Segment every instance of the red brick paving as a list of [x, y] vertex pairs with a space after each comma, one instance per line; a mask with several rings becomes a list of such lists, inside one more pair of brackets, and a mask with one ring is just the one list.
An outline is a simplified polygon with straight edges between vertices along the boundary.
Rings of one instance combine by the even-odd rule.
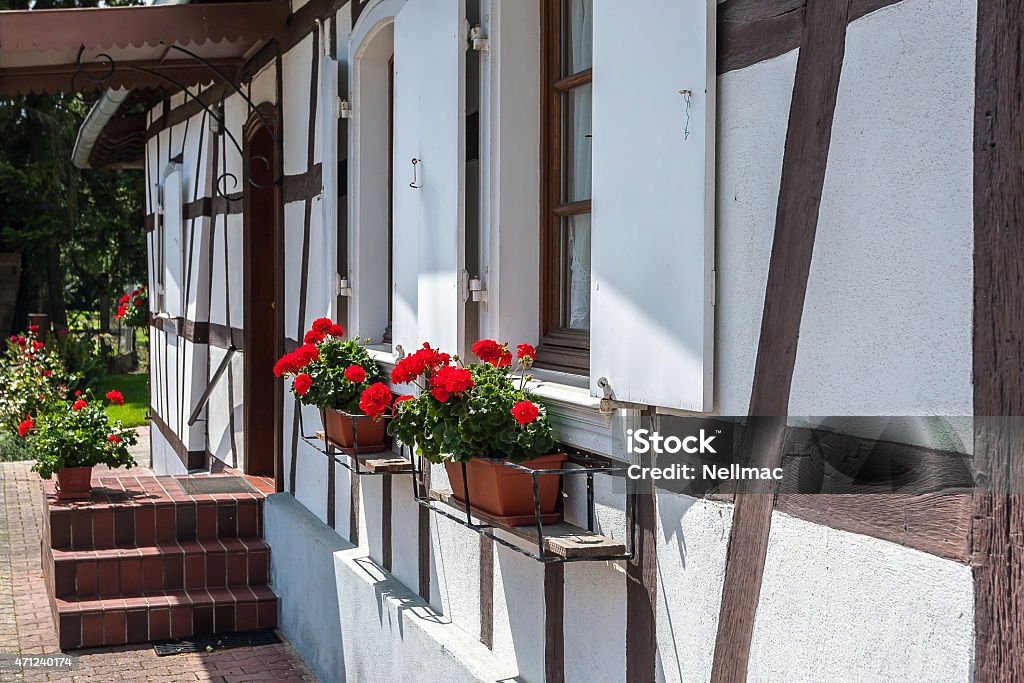
[[[0, 605], [0, 654], [57, 654], [59, 650], [42, 571], [40, 546], [42, 511], [41, 480], [30, 470], [30, 463], [0, 463]], [[287, 643], [281, 644], [157, 658], [151, 646], [135, 646], [75, 651], [70, 654], [78, 656], [78, 667], [72, 671], [48, 671], [27, 669], [22, 673], [0, 672], [0, 680], [53, 681], [206, 681], [235, 682], [272, 680], [285, 681], [316, 681]]]

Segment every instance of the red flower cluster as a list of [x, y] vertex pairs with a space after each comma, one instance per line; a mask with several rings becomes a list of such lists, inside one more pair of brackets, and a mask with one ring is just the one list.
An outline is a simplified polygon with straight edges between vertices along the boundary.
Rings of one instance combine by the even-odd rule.
[[308, 344], [317, 344], [323, 341], [329, 336], [334, 337], [339, 337], [344, 336], [344, 330], [342, 326], [334, 323], [328, 318], [319, 318], [313, 322], [310, 330], [305, 333], [304, 342]]
[[33, 353], [35, 353], [41, 350], [45, 347], [45, 343], [38, 341], [31, 341], [31, 349]]
[[534, 404], [527, 400], [523, 400], [514, 404], [511, 410], [511, 414], [520, 425], [525, 425], [535, 420], [539, 414], [539, 408]]
[[296, 376], [293, 383], [293, 387], [297, 395], [304, 396], [308, 391], [311, 386], [312, 382], [311, 376], [305, 373], [301, 373]]
[[393, 404], [393, 409], [403, 402], [414, 399], [414, 396], [410, 395], [400, 395], [394, 399]]
[[451, 395], [457, 396], [474, 386], [471, 372], [467, 369], [450, 366], [438, 367], [430, 379], [431, 395], [440, 402], [446, 402]]
[[505, 367], [510, 365], [512, 360], [512, 354], [505, 346], [490, 339], [480, 340], [473, 344], [471, 348], [473, 353], [483, 361], [497, 367]]
[[363, 413], [376, 419], [382, 415], [391, 403], [392, 394], [388, 386], [381, 382], [377, 382], [363, 391], [360, 397], [359, 406]]
[[418, 376], [427, 374], [448, 363], [450, 359], [450, 355], [431, 348], [428, 343], [424, 343], [422, 348], [414, 353], [399, 360], [396, 364], [391, 376], [392, 383], [399, 384], [414, 382]]
[[85, 400], [79, 399], [72, 404], [72, 411], [78, 411], [87, 407], [87, 404]]
[[116, 390], [111, 390], [106, 394], [106, 398], [115, 404], [120, 406], [124, 404], [124, 399], [122, 393]]
[[294, 351], [283, 356], [276, 362], [273, 371], [276, 377], [297, 373], [311, 362], [319, 357], [319, 353], [317, 347], [309, 342], [299, 347]]
[[532, 363], [536, 356], [536, 349], [530, 344], [523, 343], [517, 346], [517, 359], [528, 365]]
[[40, 329], [38, 325], [29, 325], [28, 329], [29, 333], [34, 335], [38, 333]]
[[19, 424], [18, 431], [20, 437], [25, 437], [29, 431], [31, 431], [34, 427], [34, 423], [29, 415], [25, 417], [27, 418]]
[[121, 438], [116, 435], [112, 434], [107, 436], [107, 441], [113, 443], [119, 443], [121, 442]]
[[143, 298], [146, 292], [145, 287], [143, 286], [125, 294], [120, 297], [117, 311], [115, 315], [115, 319], [123, 319], [128, 313], [128, 305], [131, 304], [137, 307], [141, 307], [145, 303]]
[[344, 374], [345, 378], [349, 381], [358, 384], [362, 383], [366, 378], [366, 372], [360, 365], [351, 365], [345, 369]]

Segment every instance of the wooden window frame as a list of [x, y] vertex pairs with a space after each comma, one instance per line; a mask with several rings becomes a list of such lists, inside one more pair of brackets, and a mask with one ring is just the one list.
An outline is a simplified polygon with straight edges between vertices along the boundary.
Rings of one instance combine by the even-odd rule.
[[590, 351], [590, 331], [571, 329], [563, 326], [561, 300], [569, 273], [562, 265], [561, 242], [561, 219], [566, 216], [592, 213], [591, 200], [563, 202], [561, 94], [592, 81], [592, 67], [564, 77], [561, 73], [563, 44], [562, 27], [562, 11], [564, 0], [541, 0], [541, 76], [540, 205], [540, 338], [536, 367], [581, 375], [589, 375]]

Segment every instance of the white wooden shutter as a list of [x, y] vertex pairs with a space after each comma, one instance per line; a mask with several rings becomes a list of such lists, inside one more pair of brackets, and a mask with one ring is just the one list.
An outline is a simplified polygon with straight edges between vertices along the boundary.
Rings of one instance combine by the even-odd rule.
[[[464, 261], [464, 166], [465, 0], [409, 0], [395, 19], [394, 225], [393, 258], [394, 277], [393, 340], [410, 353], [424, 340], [451, 353], [458, 352], [464, 321], [459, 283]], [[413, 159], [417, 159], [415, 176], [417, 188], [409, 187], [413, 180]]]
[[712, 408], [713, 310], [715, 55], [715, 0], [635, 0], [631, 2], [595, 2], [593, 9], [593, 191], [592, 210], [591, 388], [593, 396], [605, 396], [602, 377], [616, 400], [705, 412]]
[[174, 169], [166, 174], [163, 184], [163, 216], [164, 288], [163, 299], [165, 312], [172, 317], [183, 316], [184, 275], [182, 238], [183, 222], [182, 172], [179, 166]]

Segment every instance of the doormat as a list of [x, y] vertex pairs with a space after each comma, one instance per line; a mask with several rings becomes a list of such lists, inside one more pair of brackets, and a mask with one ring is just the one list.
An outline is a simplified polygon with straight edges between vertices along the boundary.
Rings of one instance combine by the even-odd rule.
[[178, 640], [171, 640], [154, 642], [154, 650], [157, 656], [165, 656], [181, 654], [211, 652], [225, 649], [276, 644], [282, 642], [274, 630], [270, 629], [259, 630], [206, 636], [199, 636]]
[[207, 494], [248, 493], [257, 491], [241, 476], [220, 476], [206, 477], [198, 477], [176, 478], [175, 480], [184, 492], [190, 495]]

